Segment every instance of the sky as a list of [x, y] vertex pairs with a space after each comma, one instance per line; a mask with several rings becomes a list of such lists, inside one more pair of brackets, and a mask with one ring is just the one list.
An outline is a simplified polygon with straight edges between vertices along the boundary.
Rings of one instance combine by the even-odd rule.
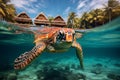
[[62, 16], [65, 21], [66, 21], [69, 13], [71, 12], [75, 12], [77, 15], [78, 16], [80, 17], [83, 13], [87, 11], [87, 12], [91, 10], [91, 9], [102, 8], [104, 7], [103, 4], [107, 4], [108, 0], [11, 0], [11, 3], [14, 4], [15, 7], [17, 11], [17, 13], [24, 12], [25, 12], [33, 19], [39, 14], [42, 12], [48, 17], [50, 16], [55, 17], [59, 15]]

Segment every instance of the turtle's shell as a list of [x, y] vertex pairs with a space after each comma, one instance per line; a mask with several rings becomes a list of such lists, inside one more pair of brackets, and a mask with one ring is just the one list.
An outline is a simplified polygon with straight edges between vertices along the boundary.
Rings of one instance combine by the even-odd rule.
[[49, 27], [45, 27], [43, 28], [38, 28], [35, 32], [35, 34], [36, 38], [47, 39], [48, 39], [54, 36], [55, 33], [61, 29], [59, 28], [57, 28], [53, 27], [55, 28], [51, 27], [53, 28]]
[[70, 31], [71, 32], [75, 30], [68, 28], [52, 27], [41, 27], [39, 28], [34, 28], [33, 30], [35, 35], [35, 39], [39, 39], [38, 38], [42, 40], [43, 39], [51, 39], [49, 38], [54, 37], [54, 33], [55, 35], [58, 31], [63, 30], [65, 33]]

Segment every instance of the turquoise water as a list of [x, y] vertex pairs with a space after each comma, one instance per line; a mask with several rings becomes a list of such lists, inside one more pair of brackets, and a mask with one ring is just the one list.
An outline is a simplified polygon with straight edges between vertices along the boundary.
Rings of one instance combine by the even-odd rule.
[[[105, 25], [93, 29], [87, 30], [84, 32], [81, 33], [83, 34], [82, 38], [77, 39], [77, 43], [78, 41], [81, 45], [83, 49], [84, 59], [85, 69], [86, 73], [88, 69], [92, 69], [92, 66], [98, 63], [100, 63], [105, 66], [106, 65], [108, 66], [108, 69], [112, 69], [117, 72], [119, 69], [120, 71], [120, 62], [118, 61], [120, 57], [120, 22], [119, 24], [120, 18], [117, 19]], [[0, 23], [0, 72], [10, 71], [13, 70], [13, 63], [16, 57], [17, 57], [21, 54], [32, 49], [34, 45], [33, 43], [33, 39], [35, 37], [31, 34], [25, 34], [27, 33], [19, 34], [14, 34], [14, 31], [10, 31], [5, 28], [11, 26], [9, 25], [5, 22], [1, 22], [3, 23]], [[79, 65], [79, 63], [76, 57], [75, 53], [75, 49], [71, 48], [70, 47], [69, 51], [65, 52], [62, 54], [52, 54], [44, 53], [35, 60], [28, 68], [28, 69], [34, 65], [35, 66], [42, 66], [45, 64], [39, 64], [48, 60], [49, 64], [54, 64], [53, 67], [55, 66], [55, 63], [51, 63], [57, 61], [55, 62], [59, 63], [59, 66], [64, 65], [64, 66], [69, 64], [70, 65], [75, 63], [75, 64]], [[107, 60], [111, 62], [110, 65], [107, 65], [108, 64], [103, 62]], [[60, 79], [43, 79], [44, 80], [60, 80]], [[100, 80], [102, 79], [86, 79], [89, 80]], [[20, 72], [19, 75], [22, 73], [25, 73], [26, 70], [23, 70], [23, 72]], [[113, 62], [115, 62], [117, 65], [117, 69], [116, 67]], [[64, 78], [66, 79], [61, 79], [62, 80], [71, 80]], [[108, 79], [104, 79], [102, 80], [107, 80]], [[111, 66], [113, 67], [115, 68], [111, 68]], [[21, 80], [23, 79], [19, 79], [17, 80]], [[36, 79], [34, 79], [32, 80], [38, 80]], [[38, 79], [39, 80], [43, 80], [42, 79]], [[114, 61], [111, 61], [112, 59]], [[79, 32], [81, 32], [80, 30]], [[69, 62], [70, 60], [70, 64]], [[48, 66], [47, 64], [46, 66]], [[87, 74], [86, 76], [88, 76]], [[28, 80], [30, 80], [29, 78]], [[117, 80], [116, 78], [115, 80]], [[65, 61], [67, 62], [64, 62]], [[107, 75], [107, 72], [106, 73]]]
[[81, 39], [78, 39], [78, 41], [83, 47], [85, 55], [94, 55], [98, 56], [102, 57], [100, 56], [106, 57], [104, 56], [108, 57], [107, 56], [113, 57], [117, 58], [115, 57], [119, 58], [120, 54], [119, 55], [120, 51], [119, 48], [120, 50], [120, 25], [119, 20], [120, 20], [119, 18], [103, 26], [99, 27], [86, 31]]

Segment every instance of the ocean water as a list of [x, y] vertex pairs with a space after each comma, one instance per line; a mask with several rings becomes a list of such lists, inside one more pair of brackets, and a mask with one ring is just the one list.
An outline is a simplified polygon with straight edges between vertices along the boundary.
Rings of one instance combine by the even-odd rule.
[[[56, 54], [52, 54], [45, 52], [44, 52], [25, 69], [20, 71], [15, 71], [13, 68], [13, 63], [16, 57], [17, 57], [21, 54], [32, 49], [34, 46], [34, 42], [33, 44], [34, 39], [34, 35], [32, 34], [28, 34], [24, 33], [20, 34], [14, 34], [14, 32], [9, 32], [6, 27], [10, 26], [12, 25], [9, 25], [5, 22], [1, 22], [0, 25], [0, 80], [4, 80], [4, 78], [6, 78], [8, 80], [80, 80], [120, 80], [120, 22], [120, 18], [117, 19], [105, 25], [95, 28], [87, 30], [84, 32], [81, 33], [83, 34], [82, 38], [77, 39], [77, 43], [78, 41], [81, 45], [83, 49], [84, 61], [84, 70], [81, 70], [79, 67], [79, 62], [75, 54], [75, 50], [74, 48], [70, 48], [67, 52]], [[14, 72], [14, 76], [12, 76], [15, 79], [11, 79], [11, 76]], [[6, 75], [5, 73], [7, 73], [7, 77], [2, 77]], [[81, 32], [80, 30], [77, 32]]]

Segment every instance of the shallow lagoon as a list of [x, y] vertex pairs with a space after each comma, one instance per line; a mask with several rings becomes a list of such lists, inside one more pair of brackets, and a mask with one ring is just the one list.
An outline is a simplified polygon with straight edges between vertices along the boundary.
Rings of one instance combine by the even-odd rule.
[[26, 69], [19, 71], [14, 71], [13, 69], [13, 65], [14, 59], [20, 55], [20, 54], [25, 52], [26, 51], [31, 50], [34, 45], [33, 42], [33, 35], [31, 34], [12, 34], [11, 32], [3, 30], [2, 25], [0, 27], [0, 53], [1, 54], [0, 59], [0, 80], [3, 80], [3, 78], [8, 80], [12, 80], [12, 78], [15, 80], [80, 80], [120, 80], [120, 54], [120, 34], [120, 23], [119, 25], [120, 18], [119, 18], [106, 25], [89, 30], [85, 31], [82, 38], [76, 40], [81, 44], [82, 48], [83, 46], [84, 60], [84, 64], [85, 70], [81, 70], [79, 66], [79, 62], [75, 54], [75, 49], [71, 48], [66, 52], [65, 53], [53, 54], [47, 53], [45, 52], [41, 55], [34, 61], [33, 61], [31, 65], [29, 65]]

